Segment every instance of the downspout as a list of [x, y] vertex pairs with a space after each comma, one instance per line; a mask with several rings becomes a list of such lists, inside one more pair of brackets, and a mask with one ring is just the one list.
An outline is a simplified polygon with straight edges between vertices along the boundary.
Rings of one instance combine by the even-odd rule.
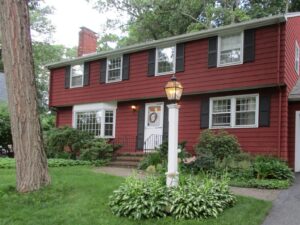
[[278, 121], [278, 136], [277, 140], [278, 140], [277, 146], [278, 146], [277, 152], [277, 156], [280, 157], [281, 155], [281, 129], [282, 105], [282, 96], [280, 82], [280, 62], [281, 44], [281, 25], [282, 24], [278, 23], [278, 30], [277, 35], [278, 33], [277, 46], [277, 81], [279, 93], [279, 104]]

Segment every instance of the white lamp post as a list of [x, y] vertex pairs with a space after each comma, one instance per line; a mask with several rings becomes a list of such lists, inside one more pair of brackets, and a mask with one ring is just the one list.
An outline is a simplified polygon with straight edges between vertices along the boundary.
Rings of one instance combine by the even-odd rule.
[[178, 130], [179, 110], [180, 106], [177, 102], [180, 100], [183, 90], [181, 83], [177, 81], [174, 74], [170, 81], [165, 85], [165, 90], [168, 100], [172, 103], [167, 105], [169, 112], [169, 119], [168, 144], [168, 170], [166, 174], [166, 183], [168, 187], [178, 186], [179, 181], [178, 164]]

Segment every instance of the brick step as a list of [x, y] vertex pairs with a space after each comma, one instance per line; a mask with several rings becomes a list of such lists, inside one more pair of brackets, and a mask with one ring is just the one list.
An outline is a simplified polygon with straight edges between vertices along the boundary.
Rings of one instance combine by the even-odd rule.
[[126, 156], [137, 157], [141, 157], [145, 155], [146, 154], [142, 151], [138, 151], [140, 152], [118, 152], [117, 151], [116, 156]]
[[117, 167], [132, 168], [137, 168], [137, 167], [139, 163], [140, 162], [128, 161], [111, 161], [108, 165], [108, 166]]
[[145, 157], [139, 156], [127, 156], [119, 155], [121, 156], [117, 156], [113, 159], [116, 161], [128, 161], [139, 162]]

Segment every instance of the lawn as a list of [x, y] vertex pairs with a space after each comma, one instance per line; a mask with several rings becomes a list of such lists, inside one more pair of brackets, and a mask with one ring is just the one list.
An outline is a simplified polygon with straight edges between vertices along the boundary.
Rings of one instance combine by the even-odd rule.
[[123, 178], [107, 175], [94, 173], [89, 167], [77, 166], [78, 167], [51, 168], [52, 185], [38, 192], [29, 194], [18, 194], [14, 191], [15, 179], [14, 170], [10, 169], [0, 169], [0, 225], [98, 225], [137, 225], [141, 224], [148, 225], [168, 225], [166, 224], [178, 225], [260, 225], [271, 206], [270, 202], [243, 197], [238, 197], [238, 203], [232, 208], [228, 209], [217, 219], [213, 218], [205, 220], [186, 220], [176, 221], [171, 218], [156, 220], [135, 221], [124, 218], [120, 218], [112, 215], [108, 206], [108, 196], [123, 182]]

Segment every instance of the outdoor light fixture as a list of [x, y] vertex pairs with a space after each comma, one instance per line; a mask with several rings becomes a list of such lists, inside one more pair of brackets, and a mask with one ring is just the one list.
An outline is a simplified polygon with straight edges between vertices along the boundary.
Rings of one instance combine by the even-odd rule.
[[180, 99], [182, 95], [183, 91], [183, 87], [180, 82], [177, 81], [175, 75], [173, 75], [170, 82], [169, 80], [166, 85], [164, 89], [170, 104], [167, 105], [168, 109], [168, 163], [166, 175], [166, 183], [167, 187], [174, 187], [178, 186], [179, 182], [178, 163], [178, 133], [179, 111], [180, 105], [177, 103]]
[[137, 111], [137, 106], [135, 105], [131, 105], [131, 108], [133, 112]]
[[171, 79], [171, 81], [167, 82], [167, 83], [164, 89], [167, 96], [168, 100], [173, 101], [175, 102], [180, 100], [183, 91], [183, 87], [180, 82], [178, 82], [174, 74]]

